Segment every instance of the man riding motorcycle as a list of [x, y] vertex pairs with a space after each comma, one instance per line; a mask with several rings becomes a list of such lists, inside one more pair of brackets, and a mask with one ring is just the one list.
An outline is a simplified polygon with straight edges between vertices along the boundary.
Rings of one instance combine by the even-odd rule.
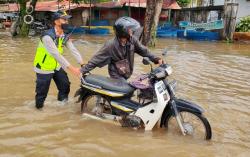
[[116, 37], [106, 42], [104, 46], [94, 55], [86, 65], [81, 68], [81, 73], [85, 74], [97, 67], [101, 68], [102, 67], [108, 64], [108, 69], [110, 77], [113, 78], [126, 80], [132, 75], [134, 64], [134, 53], [136, 53], [143, 57], [147, 57], [156, 64], [162, 64], [162, 59], [154, 55], [144, 46], [140, 42], [133, 34], [141, 28], [139, 22], [132, 18], [128, 17], [120, 17], [113, 25]]

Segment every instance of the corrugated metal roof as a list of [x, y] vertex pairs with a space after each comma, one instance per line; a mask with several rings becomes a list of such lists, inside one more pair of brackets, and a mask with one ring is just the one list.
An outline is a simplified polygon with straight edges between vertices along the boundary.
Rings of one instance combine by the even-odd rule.
[[[93, 4], [91, 5], [92, 7], [107, 8], [117, 8], [125, 6], [137, 7], [141, 7], [146, 8], [146, 0], [120, 0], [116, 1], [113, 1]], [[36, 11], [51, 11], [53, 12], [58, 10], [58, 1], [56, 0], [53, 1], [37, 2], [36, 7]], [[163, 9], [180, 9], [180, 7], [177, 3], [176, 0], [164, 0], [163, 3]], [[18, 7], [20, 7], [16, 4], [8, 4], [8, 6], [7, 7], [5, 3], [3, 7], [3, 5], [0, 5], [0, 11], [11, 12], [13, 12], [18, 11]], [[87, 8], [90, 7], [90, 4], [86, 4], [82, 3], [78, 4], [72, 3], [70, 5], [70, 9], [74, 9], [76, 8], [83, 7]], [[63, 1], [59, 3], [59, 7], [62, 9], [67, 10], [69, 10], [69, 1]]]
[[[112, 8], [125, 6], [138, 7], [146, 8], [146, 6], [147, 0], [117, 0], [119, 1], [110, 2], [106, 2], [95, 4], [96, 7], [107, 8]], [[177, 0], [163, 0], [163, 4], [162, 8], [165, 9], [181, 9], [181, 8], [176, 1]]]
[[[37, 2], [36, 7], [36, 11], [51, 11], [53, 12], [58, 10], [58, 4], [57, 0], [53, 1], [49, 1], [41, 2]], [[18, 9], [19, 5], [12, 3], [7, 6], [9, 7], [4, 7], [5, 9], [0, 10], [0, 11], [13, 12], [18, 11]], [[80, 4], [70, 3], [70, 9], [74, 9], [80, 7], [91, 7], [89, 6], [91, 5], [82, 3]], [[69, 10], [69, 1], [63, 1], [59, 3], [59, 7], [62, 9], [67, 10]], [[0, 7], [1, 9], [1, 4]]]
[[164, 0], [164, 2], [162, 8], [165, 9], [181, 9], [181, 8], [176, 1], [177, 0]]
[[121, 1], [114, 1], [116, 2], [109, 1], [111, 2], [107, 2], [97, 3], [96, 2], [95, 7], [106, 8], [118, 8], [123, 7], [123, 5], [124, 3], [119, 2]]

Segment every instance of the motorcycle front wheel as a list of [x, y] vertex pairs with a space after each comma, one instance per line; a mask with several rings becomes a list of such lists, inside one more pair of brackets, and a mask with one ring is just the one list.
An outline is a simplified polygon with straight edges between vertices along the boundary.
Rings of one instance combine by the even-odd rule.
[[[187, 136], [197, 139], [209, 140], [212, 138], [212, 134], [211, 127], [208, 121], [203, 115], [195, 113], [188, 111], [181, 111], [179, 112], [182, 123]], [[181, 133], [180, 129], [177, 123], [176, 118], [172, 115], [171, 115], [167, 117], [163, 124], [166, 129], [167, 127], [167, 130], [173, 133], [175, 133], [179, 131]]]

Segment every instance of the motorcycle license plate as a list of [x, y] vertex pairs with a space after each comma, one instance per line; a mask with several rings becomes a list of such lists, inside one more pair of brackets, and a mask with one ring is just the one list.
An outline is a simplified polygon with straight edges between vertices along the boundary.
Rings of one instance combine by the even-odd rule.
[[156, 85], [157, 89], [160, 94], [163, 94], [164, 101], [165, 101], [169, 100], [169, 96], [167, 90], [166, 92], [166, 87], [163, 81], [160, 81], [156, 83]]
[[156, 86], [159, 93], [162, 94], [166, 89], [166, 87], [163, 81], [160, 81], [156, 83]]

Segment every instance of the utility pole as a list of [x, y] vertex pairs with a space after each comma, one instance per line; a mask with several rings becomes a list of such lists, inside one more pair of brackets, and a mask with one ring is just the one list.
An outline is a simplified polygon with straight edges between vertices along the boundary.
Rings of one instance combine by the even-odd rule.
[[71, 4], [70, 0], [69, 0], [69, 4], [68, 2], [69, 8], [69, 14], [71, 14], [70, 2]]
[[128, 12], [130, 18], [131, 16], [131, 9], [130, 4], [130, 0], [129, 1]]
[[141, 23], [141, 18], [140, 7], [141, 7], [140, 4], [140, 0], [139, 1], [139, 19]]
[[58, 10], [60, 9], [59, 4], [59, 0], [57, 0]]
[[91, 27], [91, 14], [92, 10], [91, 7], [92, 4], [92, 0], [90, 0], [90, 1], [89, 5], [90, 3], [89, 9], [89, 31]]

